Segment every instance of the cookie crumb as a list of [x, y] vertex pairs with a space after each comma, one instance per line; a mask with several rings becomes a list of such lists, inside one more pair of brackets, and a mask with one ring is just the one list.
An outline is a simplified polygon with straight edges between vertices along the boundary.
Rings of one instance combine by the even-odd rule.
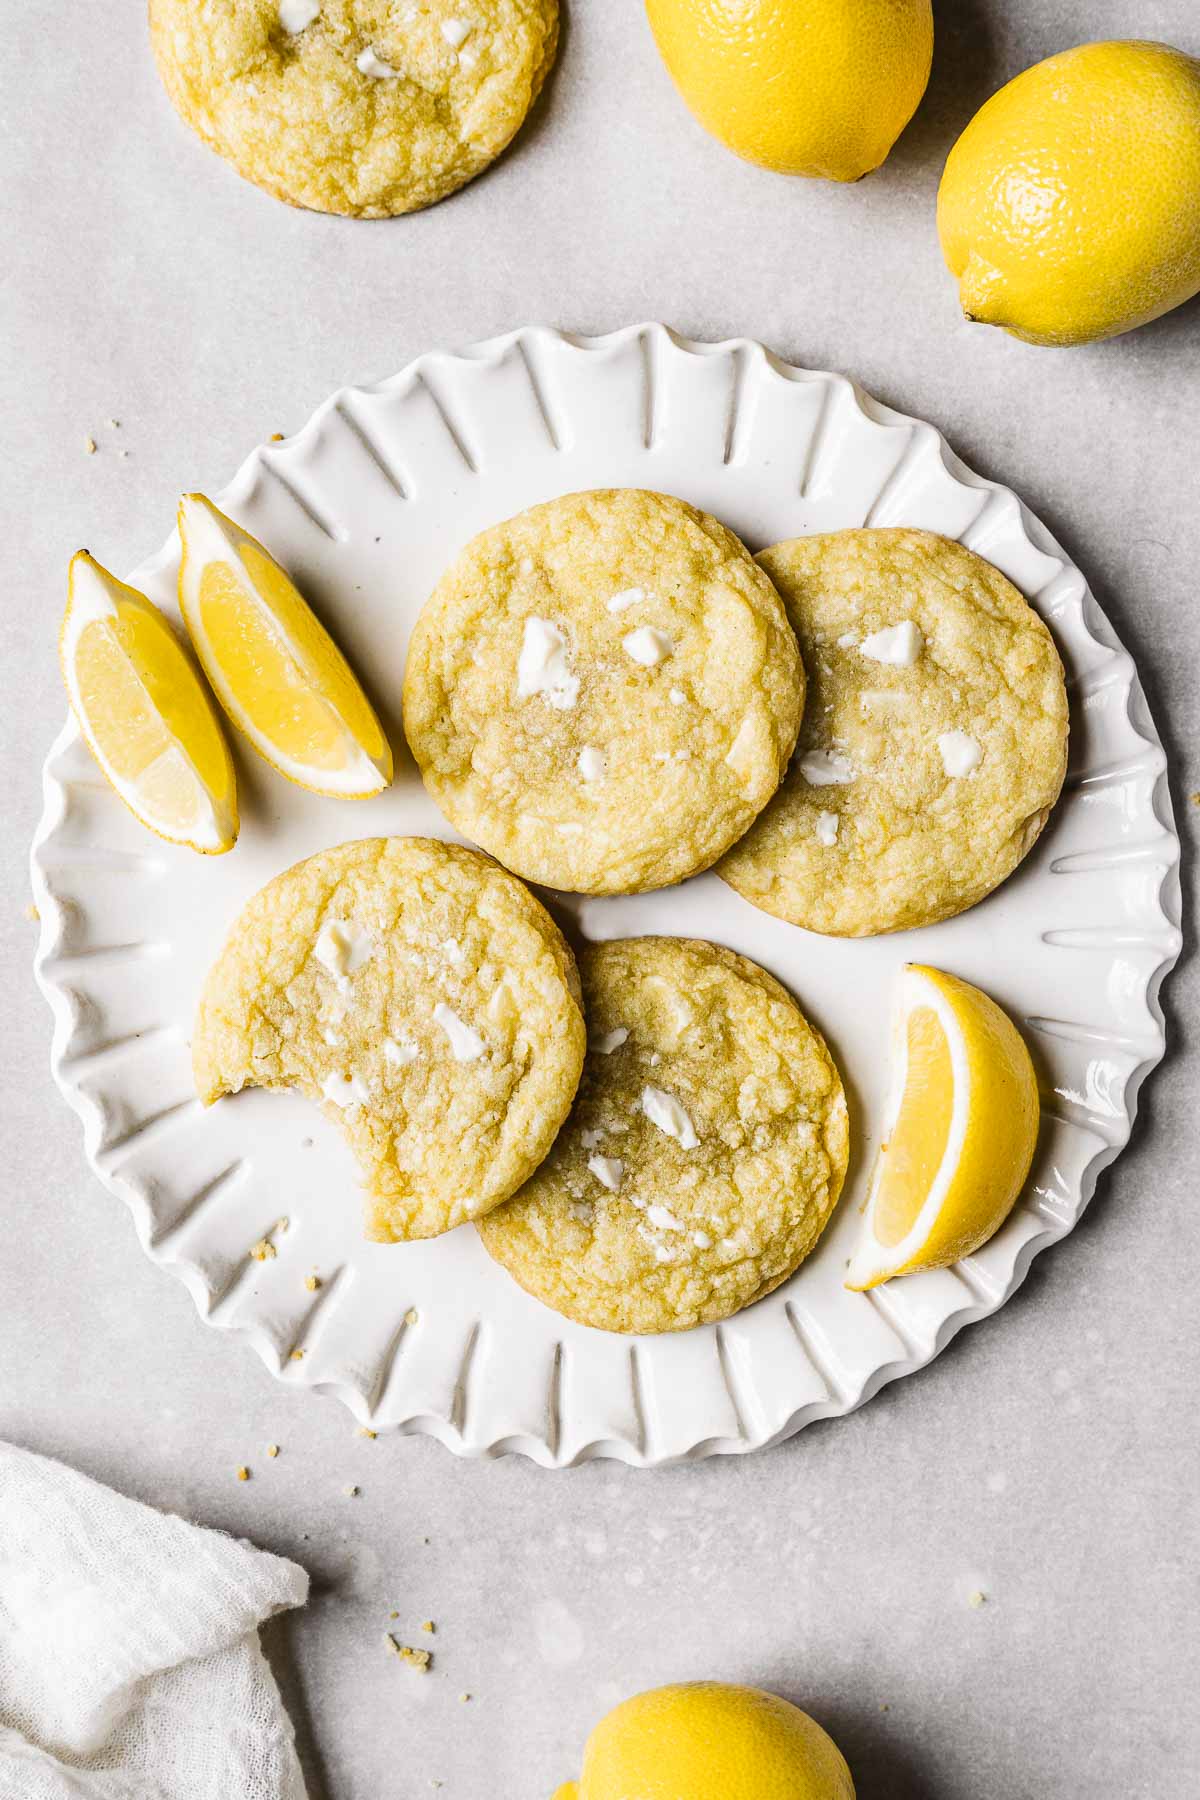
[[128, 458], [130, 453], [128, 449], [120, 447], [117, 452], [118, 456], [123, 459]]
[[243, 1465], [238, 1467], [236, 1473], [236, 1477], [239, 1482], [247, 1482], [251, 1477], [251, 1473], [248, 1466]]
[[282, 1233], [286, 1233], [290, 1228], [290, 1218], [287, 1216], [281, 1216], [277, 1222], [276, 1229]]
[[110, 417], [106, 422], [109, 429], [116, 430], [120, 429], [120, 422], [117, 418]]
[[273, 432], [268, 441], [274, 443], [284, 441], [284, 434], [280, 432]]
[[346, 1497], [360, 1497], [360, 1489], [358, 1485], [348, 1485], [344, 1490]]
[[432, 1653], [401, 1644], [391, 1633], [385, 1633], [385, 1641], [389, 1652], [422, 1673], [428, 1673], [432, 1663]]
[[430, 1635], [434, 1634], [436, 1629], [435, 1622], [431, 1620], [427, 1620], [421, 1623], [421, 1630], [425, 1633]]
[[398, 1611], [391, 1611], [389, 1614], [389, 1619], [394, 1621], [398, 1619], [400, 1615]]
[[419, 1314], [416, 1308], [408, 1308], [404, 1316], [404, 1320], [405, 1324], [411, 1327], [416, 1325], [419, 1320]]
[[315, 1274], [310, 1274], [305, 1279], [305, 1287], [308, 1291], [313, 1292], [318, 1291], [323, 1285], [320, 1277]]
[[469, 1703], [473, 1697], [470, 1692], [462, 1692], [459, 1697], [461, 1703]]
[[987, 1602], [987, 1595], [981, 1590], [975, 1590], [970, 1594], [968, 1602], [971, 1608], [977, 1610], [983, 1608]]
[[290, 1355], [290, 1359], [297, 1362], [303, 1360], [306, 1352], [300, 1348], [296, 1348], [291, 1351]]
[[1190, 798], [1193, 805], [1200, 807], [1200, 791], [1196, 791], [1191, 794]]
[[377, 1439], [377, 1432], [373, 1429], [365, 1425], [359, 1427], [357, 1434], [361, 1437], [371, 1440]]
[[273, 1259], [277, 1256], [277, 1249], [265, 1236], [252, 1246], [248, 1253], [250, 1258], [261, 1263]]
[[278, 1458], [280, 1447], [277, 1443], [269, 1443], [266, 1447], [266, 1455], [271, 1459]]
[[34, 902], [31, 901], [26, 903], [23, 912], [25, 919], [31, 922], [38, 922], [40, 919], [40, 913], [38, 908]]
[[95, 439], [90, 435], [85, 437], [83, 445], [85, 454], [90, 455], [96, 454], [97, 450], [97, 445]]

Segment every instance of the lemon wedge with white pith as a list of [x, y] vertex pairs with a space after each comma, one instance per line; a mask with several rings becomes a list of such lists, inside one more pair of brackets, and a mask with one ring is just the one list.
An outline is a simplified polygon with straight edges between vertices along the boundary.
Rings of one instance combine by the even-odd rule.
[[1037, 1082], [1029, 1052], [1012, 1021], [989, 996], [958, 978], [929, 967], [908, 964], [903, 972], [895, 1018], [893, 1079], [881, 1147], [868, 1196], [862, 1238], [849, 1266], [845, 1286], [864, 1290], [896, 1276], [949, 1265], [977, 1250], [1003, 1223], [1025, 1183], [1035, 1150], [1039, 1113]]
[[282, 568], [259, 543], [201, 494], [190, 494], [180, 500], [179, 527], [183, 553], [179, 579], [180, 606], [199, 659], [225, 711], [255, 749], [285, 777], [312, 791], [330, 796], [365, 798], [384, 790], [393, 778], [393, 754], [375, 713], [343, 655]]
[[144, 595], [115, 578], [84, 550], [70, 564], [67, 605], [60, 636], [61, 665], [71, 704], [84, 738], [109, 782], [139, 820], [163, 838], [210, 855], [228, 851], [237, 839], [238, 823], [234, 766], [215, 710], [199, 675], [166, 619]]

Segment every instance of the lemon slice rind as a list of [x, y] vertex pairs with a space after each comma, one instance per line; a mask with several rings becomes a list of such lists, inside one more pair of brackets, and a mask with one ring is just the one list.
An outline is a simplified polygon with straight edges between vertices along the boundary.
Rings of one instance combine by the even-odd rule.
[[[179, 580], [180, 608], [200, 662], [226, 714], [264, 760], [286, 778], [313, 792], [343, 798], [369, 798], [387, 789], [393, 777], [392, 757], [385, 734], [363, 694], [362, 703], [378, 732], [381, 750], [375, 758], [362, 746], [328, 694], [322, 692], [320, 678], [301, 647], [292, 640], [251, 579], [243, 560], [244, 547], [273, 562], [265, 548], [201, 494], [188, 494], [179, 501], [179, 524], [182, 552]], [[245, 696], [235, 689], [205, 627], [200, 591], [206, 569], [217, 564], [236, 581], [258, 621], [313, 694], [319, 697], [340, 726], [343, 758], [341, 768], [320, 767], [288, 753], [256, 720]], [[313, 615], [314, 631], [328, 640], [328, 634]], [[329, 638], [330, 650], [344, 663], [340, 652]]]
[[[234, 846], [239, 829], [234, 768], [216, 712], [199, 675], [164, 617], [147, 597], [116, 578], [84, 550], [73, 556], [69, 574], [69, 595], [60, 635], [60, 663], [72, 711], [85, 742], [109, 784], [139, 822], [165, 841], [208, 855], [224, 854]], [[81, 687], [78, 661], [84, 632], [95, 625], [110, 627], [113, 652], [122, 657], [130, 677], [142, 688], [147, 712], [159, 718], [167, 742], [159, 756], [132, 779], [118, 768], [106, 744], [104, 721], [93, 716]], [[121, 606], [138, 608], [153, 614], [174, 644], [179, 666], [171, 672], [194, 706], [207, 715], [221, 768], [223, 797], [206, 782], [188, 748], [156, 708], [144, 676], [115, 630]], [[177, 800], [189, 790], [194, 801], [190, 815], [162, 804], [171, 796]]]

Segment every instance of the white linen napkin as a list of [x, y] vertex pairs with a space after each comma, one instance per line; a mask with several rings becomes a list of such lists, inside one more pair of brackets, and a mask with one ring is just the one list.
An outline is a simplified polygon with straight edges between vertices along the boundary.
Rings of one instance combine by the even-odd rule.
[[309, 1578], [298, 1566], [213, 1530], [204, 1529], [126, 1498], [55, 1461], [0, 1443], [0, 1800], [305, 1800], [291, 1726], [256, 1634], [262, 1620], [306, 1601]]

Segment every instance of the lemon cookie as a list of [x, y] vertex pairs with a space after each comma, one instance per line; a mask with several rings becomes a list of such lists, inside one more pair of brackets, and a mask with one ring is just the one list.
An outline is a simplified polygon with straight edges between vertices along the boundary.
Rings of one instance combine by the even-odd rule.
[[194, 1080], [205, 1105], [248, 1086], [294, 1089], [315, 1100], [340, 1125], [362, 1168], [369, 1193], [368, 1236], [387, 1241], [433, 1236], [485, 1212], [512, 1194], [545, 1155], [571, 1105], [583, 1063], [585, 1036], [574, 958], [548, 914], [519, 882], [475, 851], [430, 840], [394, 838], [356, 841], [321, 852], [276, 877], [247, 902], [204, 986], [193, 1041]]
[[150, 31], [158, 68], [170, 98], [187, 123], [246, 178], [286, 202], [321, 211], [370, 217], [407, 213], [439, 200], [472, 179], [500, 154], [520, 127], [555, 56], [558, 0], [207, 0], [149, 0]]
[[804, 673], [779, 595], [736, 537], [713, 518], [667, 495], [630, 489], [578, 493], [555, 499], [481, 533], [461, 552], [427, 602], [412, 636], [404, 687], [404, 728], [428, 789], [455, 826], [525, 878], [564, 890], [597, 893], [635, 892], [669, 885], [709, 866], [747, 827], [776, 790], [795, 741], [803, 703]]
[[811, 1251], [838, 1197], [847, 1164], [849, 1120], [841, 1080], [824, 1044], [784, 989], [762, 968], [732, 951], [701, 941], [643, 937], [591, 946], [580, 960], [591, 1042], [574, 1110], [549, 1156], [516, 1197], [479, 1224], [485, 1247], [532, 1295], [576, 1321], [611, 1331], [649, 1333], [679, 1330], [726, 1317], [780, 1285]]
[[1068, 713], [1063, 670], [1049, 631], [1015, 587], [997, 569], [957, 543], [917, 529], [848, 530], [779, 544], [758, 558], [783, 594], [811, 682], [808, 707], [793, 763], [776, 799], [720, 866], [719, 874], [756, 906], [802, 927], [832, 935], [861, 936], [926, 925], [959, 913], [984, 898], [1013, 871], [1037, 838], [1062, 787], [1066, 765]]

